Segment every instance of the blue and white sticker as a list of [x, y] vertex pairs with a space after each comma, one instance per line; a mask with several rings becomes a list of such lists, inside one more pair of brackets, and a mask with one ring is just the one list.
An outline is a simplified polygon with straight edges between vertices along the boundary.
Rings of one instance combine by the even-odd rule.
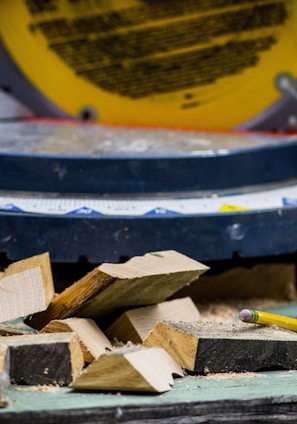
[[66, 214], [70, 215], [102, 215], [102, 213], [89, 207], [85, 206], [84, 206], [77, 209], [71, 211]]
[[151, 216], [156, 215], [160, 216], [161, 215], [172, 215], [176, 216], [177, 215], [181, 215], [181, 213], [177, 211], [170, 210], [163, 207], [159, 207], [159, 206], [145, 213], [146, 216]]
[[280, 209], [290, 207], [297, 207], [297, 185], [270, 190], [232, 195], [221, 195], [214, 194], [208, 197], [195, 196], [183, 197], [158, 196], [149, 198], [144, 196], [138, 198], [126, 196], [122, 198], [105, 197], [103, 198], [82, 197], [84, 198], [63, 196], [52, 197], [37, 194], [35, 195], [24, 194], [17, 196], [12, 196], [5, 194], [0, 194], [0, 210], [8, 212], [23, 212], [29, 214], [66, 215], [91, 216], [121, 216], [125, 217], [150, 216], [169, 216], [202, 215], [224, 213], [230, 211], [230, 213], [248, 213], [251, 211], [260, 211], [272, 209]]
[[16, 205], [12, 203], [8, 203], [4, 204], [0, 204], [0, 210], [12, 211], [16, 211], [23, 212], [23, 209], [22, 209]]
[[284, 197], [283, 200], [283, 205], [286, 206], [297, 206], [297, 197], [295, 198]]

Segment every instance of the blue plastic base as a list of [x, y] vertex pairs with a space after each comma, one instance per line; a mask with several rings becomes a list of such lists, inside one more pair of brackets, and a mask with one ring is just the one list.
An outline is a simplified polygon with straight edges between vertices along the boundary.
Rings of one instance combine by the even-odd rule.
[[297, 207], [284, 209], [281, 214], [276, 210], [259, 213], [255, 212], [229, 213], [202, 216], [170, 217], [155, 216], [118, 218], [114, 217], [90, 216], [86, 217], [78, 216], [59, 216], [33, 215], [10, 212], [0, 212], [0, 252], [7, 254], [10, 260], [16, 260], [49, 250], [52, 261], [57, 262], [77, 262], [80, 256], [86, 256], [90, 262], [96, 263], [107, 262], [117, 262], [123, 257], [129, 257], [143, 254], [149, 251], [172, 249], [176, 250], [200, 261], [212, 261], [230, 259], [237, 253], [245, 257], [259, 257], [292, 253], [296, 252], [297, 242]]

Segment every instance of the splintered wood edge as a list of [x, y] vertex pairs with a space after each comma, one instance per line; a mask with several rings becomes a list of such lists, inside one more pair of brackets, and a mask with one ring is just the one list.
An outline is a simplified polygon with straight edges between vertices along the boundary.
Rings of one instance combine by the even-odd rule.
[[170, 390], [173, 380], [172, 375], [182, 376], [183, 372], [179, 365], [162, 349], [156, 348], [140, 348], [129, 349], [125, 348], [104, 354], [90, 364], [71, 385], [73, 389], [127, 391], [156, 392], [162, 392]]
[[177, 363], [163, 348], [155, 347], [150, 348], [146, 347], [140, 347], [129, 355], [127, 353], [126, 357], [136, 370], [137, 369], [156, 390], [161, 391], [169, 390], [174, 383], [173, 376], [183, 376], [182, 368]]
[[165, 273], [173, 273], [193, 271], [200, 271], [201, 274], [209, 270], [209, 267], [185, 255], [174, 250], [165, 250], [163, 251], [149, 252], [141, 256], [135, 256], [129, 259], [127, 262], [118, 264], [108, 263], [104, 263], [99, 266], [100, 270], [118, 279], [122, 279], [142, 277], [157, 275]]
[[152, 347], [157, 346], [162, 348], [182, 367], [190, 371], [194, 371], [197, 351], [198, 347], [198, 340], [197, 336], [186, 333], [165, 322], [159, 322], [144, 340], [141, 346]]

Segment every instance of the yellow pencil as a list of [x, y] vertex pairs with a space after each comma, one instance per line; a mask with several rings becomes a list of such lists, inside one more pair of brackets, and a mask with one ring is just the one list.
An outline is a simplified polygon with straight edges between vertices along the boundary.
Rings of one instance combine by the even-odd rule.
[[243, 322], [250, 323], [254, 323], [262, 325], [273, 326], [277, 326], [277, 327], [297, 332], [297, 319], [292, 318], [284, 316], [268, 313], [253, 309], [244, 309], [239, 312], [239, 317]]

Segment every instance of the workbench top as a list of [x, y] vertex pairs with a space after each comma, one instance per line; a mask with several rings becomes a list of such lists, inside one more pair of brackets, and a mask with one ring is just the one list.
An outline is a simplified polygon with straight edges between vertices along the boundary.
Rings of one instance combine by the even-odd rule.
[[11, 386], [9, 393], [9, 406], [0, 410], [0, 424], [15, 423], [27, 424], [82, 423], [86, 424], [95, 423], [113, 423], [117, 422], [133, 424], [140, 423], [224, 423], [297, 423], [297, 371], [271, 371], [266, 372], [239, 374], [216, 374], [205, 376], [188, 376], [176, 379], [173, 388], [168, 392], [156, 395], [117, 393], [103, 393], [97, 392], [77, 393], [68, 388], [38, 388], [22, 386]]

